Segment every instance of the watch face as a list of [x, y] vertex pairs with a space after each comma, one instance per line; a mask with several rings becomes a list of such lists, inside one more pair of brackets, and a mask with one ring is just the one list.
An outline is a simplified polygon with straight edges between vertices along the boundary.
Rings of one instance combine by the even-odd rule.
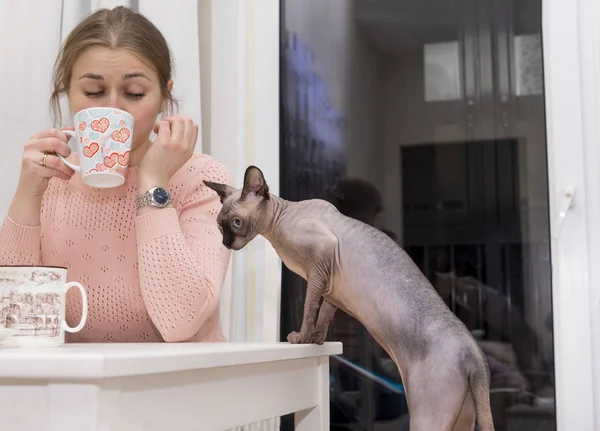
[[169, 201], [169, 195], [168, 191], [162, 188], [156, 188], [152, 193], [152, 197], [154, 202], [159, 205], [161, 206], [166, 205]]

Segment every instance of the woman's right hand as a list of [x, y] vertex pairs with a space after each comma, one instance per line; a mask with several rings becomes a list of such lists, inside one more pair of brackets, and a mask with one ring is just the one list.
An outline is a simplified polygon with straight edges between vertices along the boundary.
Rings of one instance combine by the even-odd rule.
[[[56, 129], [49, 129], [33, 135], [26, 144], [23, 155], [21, 173], [19, 183], [17, 189], [17, 193], [22, 197], [31, 196], [31, 197], [43, 195], [48, 186], [50, 178], [55, 177], [65, 180], [69, 180], [74, 173], [56, 154], [60, 154], [66, 158], [72, 153], [67, 143], [70, 137], [61, 131]], [[68, 129], [73, 130], [70, 126]]]

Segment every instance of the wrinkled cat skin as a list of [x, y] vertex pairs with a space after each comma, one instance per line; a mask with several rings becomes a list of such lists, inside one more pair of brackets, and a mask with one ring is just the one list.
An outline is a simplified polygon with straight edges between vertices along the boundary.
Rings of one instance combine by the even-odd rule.
[[[407, 395], [411, 431], [473, 431], [476, 417], [481, 431], [494, 431], [489, 398], [489, 369], [485, 358], [477, 343], [465, 326], [450, 310], [428, 280], [401, 247], [382, 232], [366, 224], [343, 215], [331, 204], [323, 200], [287, 201], [271, 194], [261, 170], [252, 165], [246, 169], [243, 189], [205, 181], [206, 185], [217, 192], [223, 205], [217, 220], [226, 247], [238, 251], [259, 234], [270, 242], [286, 266], [308, 282], [301, 329], [288, 335], [289, 343], [324, 343], [329, 325], [338, 307], [360, 321], [397, 364]], [[319, 309], [320, 298], [324, 299]]]

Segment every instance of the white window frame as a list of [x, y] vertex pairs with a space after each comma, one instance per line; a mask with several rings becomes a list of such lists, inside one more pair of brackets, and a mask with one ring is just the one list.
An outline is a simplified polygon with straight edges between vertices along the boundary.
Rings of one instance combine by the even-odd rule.
[[[600, 85], [596, 84], [600, 76], [600, 3], [596, 0], [542, 0], [542, 15], [551, 233], [557, 421], [559, 431], [600, 429], [600, 417], [594, 413], [600, 410], [600, 367], [594, 365], [600, 356], [600, 271], [594, 271], [600, 264], [600, 108]], [[211, 152], [234, 170], [236, 184], [240, 184], [242, 171], [249, 162], [265, 167], [273, 192], [278, 193], [279, 169], [279, 0], [213, 0], [212, 23]], [[252, 258], [240, 255], [238, 267], [233, 269], [235, 283], [243, 283], [243, 291], [253, 288], [258, 294], [257, 279], [263, 283], [258, 299], [262, 304], [262, 331], [253, 338], [265, 341], [278, 340], [281, 263], [270, 246], [258, 242]], [[561, 231], [557, 229], [565, 191], [574, 186], [576, 200], [564, 219]], [[262, 271], [263, 277], [244, 278], [257, 271]]]
[[[559, 431], [600, 429], [599, 417], [594, 413], [600, 409], [598, 366], [594, 367], [600, 349], [598, 308], [600, 289], [598, 272], [593, 270], [600, 262], [600, 207], [598, 129], [600, 89], [596, 83], [600, 69], [600, 42], [598, 28], [600, 8], [596, 0], [542, 0], [543, 11], [542, 15], [548, 157], [553, 289], [553, 302], [557, 422]], [[574, 204], [563, 219], [562, 230], [558, 229], [567, 191], [574, 186]]]

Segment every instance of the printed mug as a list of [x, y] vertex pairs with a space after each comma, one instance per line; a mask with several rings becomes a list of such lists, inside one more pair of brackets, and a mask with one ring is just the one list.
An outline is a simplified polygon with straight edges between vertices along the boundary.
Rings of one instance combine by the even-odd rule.
[[[59, 267], [31, 266], [0, 266], [0, 327], [15, 330], [13, 335], [5, 339], [0, 343], [1, 347], [45, 347], [62, 345], [65, 341], [65, 332], [79, 332], [84, 326], [87, 320], [88, 306], [86, 291], [79, 282], [67, 282], [67, 269]], [[65, 319], [66, 301], [67, 290], [76, 286], [80, 291], [82, 299], [82, 314], [79, 324], [74, 327], [69, 326]]]
[[[75, 131], [63, 130], [64, 133], [71, 137], [69, 144], [73, 152], [77, 152], [80, 165], [75, 165], [62, 156], [58, 155], [67, 166], [80, 173], [83, 184], [99, 188], [106, 188], [117, 187], [125, 183], [125, 173], [128, 166], [134, 127], [134, 119], [132, 115], [125, 111], [108, 107], [95, 107], [79, 111], [74, 116], [74, 125]], [[70, 145], [75, 140], [75, 145]]]

